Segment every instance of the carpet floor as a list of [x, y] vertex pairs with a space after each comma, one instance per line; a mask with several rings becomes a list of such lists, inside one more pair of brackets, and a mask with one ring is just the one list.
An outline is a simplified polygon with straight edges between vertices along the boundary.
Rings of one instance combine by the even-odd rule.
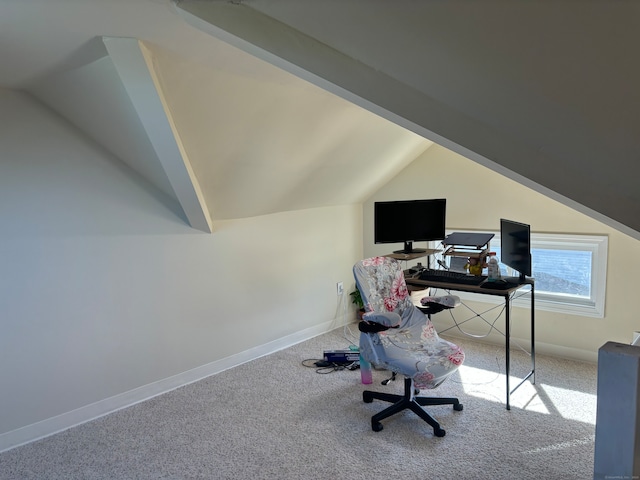
[[[375, 370], [373, 386], [361, 385], [359, 370], [318, 371], [310, 359], [320, 359], [324, 350], [347, 348], [354, 335], [341, 328], [65, 431], [0, 454], [0, 479], [335, 479], [363, 480], [396, 478], [493, 480], [506, 479], [592, 479], [596, 406], [596, 365], [537, 355], [536, 385], [526, 382], [511, 396], [511, 411], [505, 408], [504, 348], [468, 339], [451, 339], [466, 351], [465, 364], [438, 389], [421, 394], [459, 397], [465, 410], [455, 412], [450, 405], [428, 408], [446, 431], [446, 437], [435, 438], [432, 428], [408, 410], [383, 421], [383, 431], [371, 431], [370, 417], [388, 406], [384, 402], [362, 403], [362, 391], [366, 388], [401, 393], [404, 384], [400, 378], [386, 386], [379, 384], [389, 373]], [[530, 368], [530, 357], [516, 348], [512, 353], [512, 387]]]

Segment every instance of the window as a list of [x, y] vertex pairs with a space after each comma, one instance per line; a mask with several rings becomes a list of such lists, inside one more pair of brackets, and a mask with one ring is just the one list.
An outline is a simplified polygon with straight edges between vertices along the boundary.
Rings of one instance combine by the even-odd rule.
[[[535, 280], [536, 302], [536, 309], [603, 318], [604, 314], [606, 283], [608, 241], [607, 236], [564, 234], [544, 234], [531, 232], [532, 275]], [[496, 232], [490, 243], [490, 250], [496, 252], [496, 256], [500, 259], [500, 234]], [[501, 264], [501, 275], [513, 276], [518, 274]], [[515, 306], [521, 302], [528, 304], [528, 299], [514, 301]]]

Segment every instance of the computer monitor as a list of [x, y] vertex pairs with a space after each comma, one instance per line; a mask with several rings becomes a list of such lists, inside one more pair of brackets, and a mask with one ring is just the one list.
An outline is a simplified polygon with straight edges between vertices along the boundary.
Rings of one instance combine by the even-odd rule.
[[388, 201], [374, 203], [374, 240], [375, 244], [392, 243], [404, 243], [404, 249], [394, 251], [394, 253], [406, 253], [423, 252], [427, 250], [413, 248], [412, 242], [423, 241], [443, 240], [445, 236], [446, 199], [425, 199], [423, 200]]
[[501, 253], [500, 262], [510, 267], [519, 272], [519, 281], [524, 281], [526, 276], [532, 276], [532, 270], [530, 232], [530, 225], [501, 218], [500, 223]]

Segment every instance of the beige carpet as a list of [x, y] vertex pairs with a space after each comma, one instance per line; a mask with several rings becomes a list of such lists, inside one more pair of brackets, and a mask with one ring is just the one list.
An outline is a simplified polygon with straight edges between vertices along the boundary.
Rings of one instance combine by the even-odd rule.
[[[0, 479], [386, 479], [580, 479], [592, 479], [596, 402], [596, 365], [538, 355], [536, 385], [527, 382], [512, 397], [512, 411], [505, 410], [504, 349], [468, 340], [454, 339], [466, 351], [466, 365], [432, 394], [459, 397], [465, 408], [460, 413], [447, 406], [429, 408], [448, 433], [442, 438], [433, 437], [432, 429], [409, 410], [384, 421], [381, 433], [370, 429], [370, 416], [388, 406], [383, 402], [363, 403], [359, 371], [342, 370], [322, 375], [302, 364], [305, 359], [320, 358], [324, 349], [347, 348], [350, 336], [340, 329], [61, 433], [0, 454]], [[528, 371], [529, 357], [516, 349], [512, 355], [514, 377]], [[374, 389], [401, 392], [402, 380], [385, 387], [379, 384], [387, 372], [374, 371]]]

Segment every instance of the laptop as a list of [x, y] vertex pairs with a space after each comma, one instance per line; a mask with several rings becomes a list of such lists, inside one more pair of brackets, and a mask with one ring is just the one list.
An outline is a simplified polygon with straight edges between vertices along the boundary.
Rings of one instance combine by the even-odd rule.
[[457, 256], [449, 256], [449, 270], [453, 272], [462, 273], [466, 273], [466, 269], [464, 268], [468, 261], [467, 257]]

